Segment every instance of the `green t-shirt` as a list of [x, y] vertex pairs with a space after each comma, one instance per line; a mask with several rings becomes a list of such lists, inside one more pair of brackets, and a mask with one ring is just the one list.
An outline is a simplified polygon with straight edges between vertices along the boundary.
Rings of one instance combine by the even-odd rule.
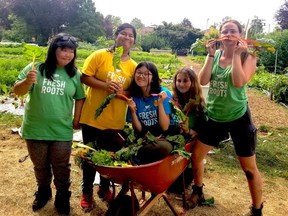
[[198, 133], [199, 133], [204, 124], [206, 123], [207, 119], [207, 118], [204, 112], [200, 112], [194, 111], [195, 112], [191, 112], [187, 114], [188, 120], [188, 125], [189, 129], [192, 129]]
[[242, 86], [241, 88], [237, 88], [233, 86], [232, 79], [232, 65], [231, 65], [224, 69], [219, 66], [219, 61], [221, 54], [220, 50], [216, 52], [213, 64], [207, 100], [207, 111], [209, 118], [217, 122], [229, 122], [237, 119], [244, 115], [247, 109], [246, 85]]
[[[73, 110], [74, 100], [82, 99], [85, 98], [85, 93], [80, 78], [80, 74], [79, 70], [74, 77], [70, 78], [66, 72], [65, 68], [57, 68], [54, 77], [53, 81], [49, 80], [45, 77], [41, 76], [39, 69], [39, 63], [34, 65], [38, 71], [37, 76], [37, 84], [33, 84], [28, 93], [25, 103], [25, 110], [21, 129], [22, 131], [22, 135], [24, 139], [43, 140], [66, 141], [72, 140], [73, 136]], [[31, 64], [23, 69], [15, 82], [25, 79], [26, 75], [31, 69]]]

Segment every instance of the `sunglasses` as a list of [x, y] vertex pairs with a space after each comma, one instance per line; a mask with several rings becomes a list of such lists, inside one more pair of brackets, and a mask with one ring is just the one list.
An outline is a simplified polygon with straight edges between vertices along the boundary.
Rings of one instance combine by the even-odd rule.
[[66, 42], [70, 41], [76, 46], [78, 46], [77, 39], [76, 37], [64, 35], [65, 36], [62, 36], [59, 40], [63, 42], [65, 42], [68, 41]]

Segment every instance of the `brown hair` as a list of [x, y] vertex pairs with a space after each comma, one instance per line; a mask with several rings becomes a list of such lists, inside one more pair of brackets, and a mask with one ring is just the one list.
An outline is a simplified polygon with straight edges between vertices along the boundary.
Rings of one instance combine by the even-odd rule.
[[[237, 20], [233, 19], [227, 19], [229, 20], [225, 20], [220, 26], [219, 31], [221, 32], [222, 29], [224, 25], [228, 23], [232, 23], [236, 25], [240, 34], [243, 36], [243, 28], [242, 26]], [[247, 52], [242, 52], [241, 55], [241, 61], [242, 65], [243, 65], [249, 54], [250, 55], [254, 55], [252, 56], [256, 55], [250, 52], [246, 51]]]
[[[198, 79], [198, 77], [194, 70], [188, 67], [184, 67], [180, 69], [179, 69], [174, 76], [173, 81], [172, 89], [173, 91], [173, 98], [181, 107], [181, 108], [184, 112], [199, 111], [204, 111], [206, 106], [205, 104], [205, 100], [202, 93], [202, 88]], [[191, 82], [191, 86], [189, 91], [188, 92], [184, 94], [179, 91], [176, 86], [176, 83], [178, 74], [184, 74], [189, 78]], [[190, 99], [194, 99], [196, 102], [199, 101], [198, 103], [191, 103], [189, 107], [186, 107], [185, 106], [188, 103]], [[185, 107], [185, 110], [184, 111], [184, 107]]]

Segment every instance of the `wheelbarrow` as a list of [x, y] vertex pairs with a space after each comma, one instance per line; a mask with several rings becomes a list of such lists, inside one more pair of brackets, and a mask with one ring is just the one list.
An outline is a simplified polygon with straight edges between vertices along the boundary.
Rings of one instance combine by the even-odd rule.
[[[90, 163], [96, 170], [102, 176], [108, 179], [112, 182], [113, 188], [113, 193], [115, 200], [120, 197], [127, 194], [130, 190], [131, 196], [131, 209], [132, 215], [145, 215], [157, 201], [162, 197], [174, 215], [179, 215], [172, 205], [169, 201], [165, 192], [172, 184], [184, 171], [190, 162], [191, 161], [177, 154], [173, 154], [175, 155], [170, 155], [163, 159], [159, 161], [143, 165], [128, 167], [101, 166]], [[142, 200], [145, 200], [145, 192], [150, 192], [151, 196], [138, 210], [135, 204], [138, 200], [135, 194], [134, 189], [142, 190]], [[122, 185], [122, 188], [115, 198], [115, 188], [114, 183]], [[183, 203], [183, 208], [186, 209], [185, 188], [184, 184]], [[191, 146], [194, 143], [190, 143], [185, 145], [186, 151], [191, 151]], [[183, 184], [184, 182], [184, 175], [183, 177]]]

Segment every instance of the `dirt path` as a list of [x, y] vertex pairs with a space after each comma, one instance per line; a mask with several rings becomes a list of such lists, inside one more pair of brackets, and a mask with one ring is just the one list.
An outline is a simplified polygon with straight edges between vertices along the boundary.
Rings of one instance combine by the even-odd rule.
[[182, 61], [183, 65], [183, 66], [192, 67], [193, 70], [195, 70], [195, 72], [199, 73], [200, 69], [201, 69], [201, 65], [199, 64], [197, 64], [188, 59], [186, 56], [178, 56], [178, 58]]

